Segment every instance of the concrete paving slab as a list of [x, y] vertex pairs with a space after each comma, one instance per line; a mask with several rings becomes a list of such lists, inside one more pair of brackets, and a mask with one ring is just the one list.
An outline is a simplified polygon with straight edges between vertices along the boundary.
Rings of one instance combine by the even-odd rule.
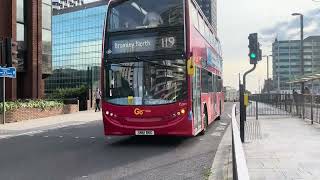
[[[320, 165], [320, 130], [318, 124], [312, 125], [309, 121], [287, 116], [288, 117], [274, 118], [267, 117], [267, 118], [260, 117], [258, 122], [253, 118], [248, 118], [247, 122], [251, 127], [246, 129], [246, 135], [250, 138], [243, 144], [246, 155], [246, 158], [249, 170], [250, 178], [255, 180], [272, 179], [281, 180], [290, 179], [319, 179], [320, 173], [319, 169]], [[251, 138], [256, 136], [258, 132], [262, 135], [258, 138]], [[252, 129], [260, 129], [258, 131]]]

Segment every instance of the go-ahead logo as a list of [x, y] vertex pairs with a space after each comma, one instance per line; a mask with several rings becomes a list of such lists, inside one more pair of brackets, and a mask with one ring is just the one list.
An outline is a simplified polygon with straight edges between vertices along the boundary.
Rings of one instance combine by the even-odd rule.
[[145, 112], [149, 113], [152, 111], [150, 110], [144, 110], [139, 108], [135, 108], [134, 110], [134, 114], [138, 116], [138, 115], [142, 116]]

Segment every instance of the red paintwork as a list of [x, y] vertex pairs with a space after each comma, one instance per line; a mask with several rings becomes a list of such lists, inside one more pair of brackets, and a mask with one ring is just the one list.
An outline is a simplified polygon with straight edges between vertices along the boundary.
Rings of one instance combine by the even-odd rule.
[[[154, 130], [156, 135], [173, 135], [188, 136], [192, 136], [192, 121], [188, 120], [188, 107], [189, 107], [187, 102], [182, 102], [171, 104], [166, 105], [148, 106], [123, 106], [113, 105], [109, 103], [103, 102], [102, 108], [103, 110], [103, 115], [105, 135], [134, 135], [136, 130]], [[136, 115], [134, 112], [137, 107], [140, 110], [144, 110], [144, 115]], [[173, 116], [173, 115], [182, 110], [180, 109], [185, 109], [185, 114], [178, 116], [179, 115]], [[105, 114], [107, 110], [109, 113], [109, 115]], [[111, 112], [114, 116], [110, 117]]]
[[[200, 59], [207, 59], [207, 48], [210, 48], [213, 53], [220, 57], [220, 54], [213, 47], [209, 45], [205, 39], [200, 33], [200, 32], [191, 25], [189, 28], [188, 38], [190, 43], [187, 45], [189, 45], [188, 49], [192, 52], [193, 56], [194, 63], [199, 67], [201, 68], [202, 64]], [[224, 94], [223, 92], [220, 92], [216, 93], [201, 93], [201, 104], [203, 105], [201, 108], [202, 113], [204, 111], [203, 109], [205, 103], [207, 107], [208, 117], [208, 124], [210, 124], [217, 118], [221, 115], [224, 109]], [[220, 70], [213, 67], [207, 67], [206, 69], [216, 75], [221, 76], [222, 76], [222, 72]], [[202, 117], [202, 128], [204, 128], [204, 114]], [[189, 20], [188, 24], [191, 24], [190, 19]], [[221, 109], [220, 107], [220, 102], [221, 103]]]
[[[187, 117], [192, 108], [192, 76], [187, 76], [188, 88], [188, 99], [185, 101], [166, 105], [146, 106], [125, 106], [115, 105], [102, 101], [102, 111], [105, 135], [134, 135], [136, 130], [154, 130], [155, 135], [193, 136], [197, 135], [194, 129], [194, 120]], [[186, 39], [187, 45], [186, 49], [187, 59], [192, 55], [196, 65], [201, 68], [201, 57], [207, 57], [206, 48], [211, 48], [212, 52], [217, 54], [217, 51], [210, 46], [196, 29], [190, 26], [190, 21], [188, 9], [189, 0], [186, 0]], [[207, 105], [209, 124], [211, 123], [221, 114], [224, 109], [224, 94], [222, 93], [201, 93], [201, 104], [205, 104]], [[219, 70], [212, 67], [208, 67], [207, 70], [217, 75], [221, 76], [223, 74]], [[150, 111], [151, 112], [146, 112], [142, 115], [135, 115], [133, 111], [137, 108]], [[181, 109], [185, 109], [185, 114], [179, 116], [173, 117], [173, 113], [177, 114]], [[104, 91], [104, 69], [103, 67], [101, 72], [102, 78], [102, 83], [101, 87]], [[218, 102], [214, 108], [214, 101], [221, 102], [221, 109]], [[110, 113], [114, 113], [117, 117], [111, 117]], [[202, 117], [202, 129], [204, 129], [204, 121]], [[105, 115], [108, 110], [109, 115]], [[109, 3], [115, 2], [116, 1], [110, 1]], [[203, 111], [203, 107], [201, 107], [201, 111]], [[102, 57], [102, 64], [104, 63]], [[116, 2], [122, 1], [120, 0]]]

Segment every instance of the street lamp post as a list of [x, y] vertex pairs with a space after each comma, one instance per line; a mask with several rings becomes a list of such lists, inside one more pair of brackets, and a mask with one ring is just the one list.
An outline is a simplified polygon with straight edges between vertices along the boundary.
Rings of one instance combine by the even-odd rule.
[[265, 55], [262, 57], [267, 57], [267, 84], [268, 82], [267, 86], [267, 90], [268, 94], [270, 94], [269, 81], [269, 56], [273, 56], [271, 55]]
[[[301, 66], [301, 74], [303, 77], [304, 73], [304, 49], [303, 44], [304, 36], [303, 38], [304, 31], [303, 14], [299, 13], [293, 13], [292, 16], [300, 16], [300, 30], [301, 28], [300, 33], [300, 50]], [[301, 82], [301, 93], [304, 94], [304, 82]]]

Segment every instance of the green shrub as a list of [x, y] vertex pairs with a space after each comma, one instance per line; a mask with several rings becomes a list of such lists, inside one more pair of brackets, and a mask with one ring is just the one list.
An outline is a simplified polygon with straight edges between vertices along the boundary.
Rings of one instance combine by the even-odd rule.
[[48, 96], [48, 99], [61, 99], [59, 100], [67, 99], [76, 98], [80, 99], [83, 98], [83, 99], [87, 97], [87, 88], [84, 86], [82, 86], [78, 88], [72, 88], [56, 89], [53, 93]]
[[[35, 108], [42, 109], [42, 110], [54, 108], [63, 107], [63, 102], [59, 101], [38, 100], [37, 100], [19, 100], [15, 101], [9, 101], [5, 103], [5, 107], [6, 111], [9, 111], [14, 110], [20, 108]], [[4, 111], [3, 110], [3, 106], [1, 102], [0, 105], [0, 112]]]

